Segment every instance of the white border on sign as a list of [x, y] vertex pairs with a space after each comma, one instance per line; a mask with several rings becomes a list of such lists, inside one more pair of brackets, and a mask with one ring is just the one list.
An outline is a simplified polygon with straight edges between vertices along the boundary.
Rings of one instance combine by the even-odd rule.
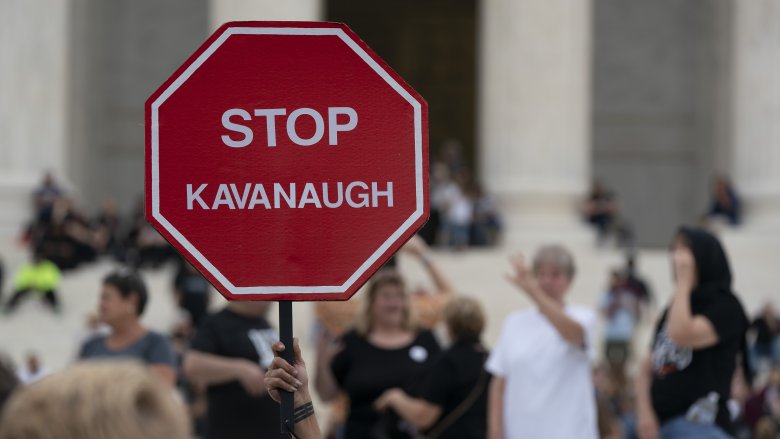
[[[338, 294], [346, 292], [377, 260], [392, 245], [423, 215], [424, 207], [422, 156], [422, 116], [421, 104], [340, 28], [295, 28], [229, 27], [151, 104], [152, 216], [233, 295], [291, 293], [329, 293]], [[159, 187], [159, 124], [158, 115], [160, 106], [180, 87], [184, 84], [203, 63], [232, 35], [294, 35], [337, 36], [374, 70], [388, 85], [412, 105], [414, 112], [414, 123], [416, 198], [416, 211], [340, 286], [283, 286], [261, 287], [238, 287], [234, 285], [169, 222], [160, 212]]]

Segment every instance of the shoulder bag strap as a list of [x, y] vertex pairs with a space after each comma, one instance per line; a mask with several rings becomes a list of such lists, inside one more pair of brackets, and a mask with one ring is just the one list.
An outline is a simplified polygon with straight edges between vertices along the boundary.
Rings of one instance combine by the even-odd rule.
[[483, 361], [482, 371], [476, 384], [468, 396], [451, 412], [431, 429], [429, 433], [420, 437], [420, 439], [435, 439], [461, 417], [465, 412], [471, 408], [479, 397], [485, 387], [486, 382], [488, 375], [484, 369], [484, 365], [487, 358], [487, 353], [485, 353]]

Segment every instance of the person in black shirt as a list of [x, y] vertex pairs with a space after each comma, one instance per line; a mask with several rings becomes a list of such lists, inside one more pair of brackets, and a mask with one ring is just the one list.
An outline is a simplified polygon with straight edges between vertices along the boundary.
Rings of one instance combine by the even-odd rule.
[[280, 429], [279, 406], [268, 396], [264, 382], [264, 375], [274, 356], [271, 347], [278, 338], [276, 331], [270, 326], [265, 317], [270, 306], [270, 302], [230, 302], [225, 309], [206, 318], [196, 334], [189, 351], [184, 357], [184, 373], [194, 383], [206, 386], [208, 403], [205, 439], [253, 439], [269, 437], [278, 437]]
[[383, 414], [375, 410], [373, 404], [387, 389], [402, 388], [410, 394], [417, 395], [423, 378], [431, 363], [440, 350], [438, 343], [431, 332], [418, 330], [413, 318], [409, 297], [402, 280], [393, 270], [387, 269], [374, 278], [367, 292], [362, 312], [358, 316], [355, 329], [348, 332], [340, 339], [343, 347], [330, 361], [319, 361], [316, 380], [316, 386], [321, 399], [327, 402], [336, 397], [341, 389], [349, 396], [350, 404], [345, 430], [345, 439], [393, 438], [412, 438], [416, 432], [413, 427], [401, 420], [393, 410]]
[[443, 312], [449, 336], [453, 343], [451, 347], [441, 353], [432, 365], [428, 377], [426, 390], [422, 393], [420, 398], [411, 397], [401, 389], [395, 388], [386, 391], [375, 403], [375, 407], [381, 411], [391, 408], [416, 427], [427, 432], [426, 437], [442, 439], [471, 439], [484, 438], [487, 430], [487, 384], [490, 380], [490, 375], [483, 367], [488, 354], [480, 340], [485, 320], [484, 313], [479, 303], [474, 298], [458, 297], [448, 303]]
[[193, 328], [197, 329], [208, 313], [209, 299], [211, 286], [207, 280], [188, 262], [182, 259], [178, 270], [174, 280], [174, 287], [176, 303], [180, 308], [188, 313]]
[[717, 238], [702, 229], [681, 228], [675, 238], [672, 251], [675, 279], [675, 290], [672, 302], [658, 322], [650, 356], [645, 362], [637, 378], [637, 404], [639, 423], [639, 435], [641, 439], [654, 439], [660, 437], [669, 439], [684, 438], [728, 438], [734, 431], [727, 406], [732, 379], [740, 352], [744, 352], [744, 336], [748, 322], [741, 303], [731, 290], [732, 277], [727, 257]]
[[755, 368], [754, 372], [759, 372], [759, 369], [764, 370], [768, 369], [771, 363], [780, 364], [780, 319], [776, 314], [771, 302], [767, 302], [763, 308], [760, 316], [753, 321], [750, 328], [755, 333], [755, 339], [752, 351], [753, 355], [752, 364]]

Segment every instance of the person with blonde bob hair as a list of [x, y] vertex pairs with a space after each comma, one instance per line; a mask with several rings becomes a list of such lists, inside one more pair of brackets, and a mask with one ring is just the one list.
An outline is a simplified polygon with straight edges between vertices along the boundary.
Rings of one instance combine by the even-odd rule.
[[18, 391], [9, 401], [0, 420], [0, 439], [185, 439], [190, 437], [187, 418], [184, 409], [164, 386], [139, 364], [128, 362], [103, 361], [78, 364]]
[[350, 399], [350, 406], [345, 428], [345, 439], [360, 439], [378, 437], [413, 437], [414, 429], [406, 423], [394, 412], [381, 413], [375, 410], [374, 403], [387, 389], [400, 388], [414, 394], [421, 384], [421, 380], [440, 348], [433, 334], [427, 330], [420, 330], [415, 320], [409, 295], [403, 280], [394, 270], [386, 269], [374, 277], [369, 285], [362, 310], [356, 319], [355, 328], [344, 334], [341, 339], [341, 349], [328, 361], [318, 361], [316, 385], [320, 398], [327, 402], [336, 397], [343, 390]]
[[425, 438], [450, 439], [476, 439], [485, 437], [487, 408], [487, 384], [490, 379], [489, 375], [484, 369], [484, 364], [488, 354], [480, 339], [485, 323], [485, 314], [479, 302], [472, 298], [460, 296], [452, 299], [444, 308], [444, 319], [452, 345], [438, 356], [431, 367], [425, 391], [418, 398], [411, 396], [401, 389], [394, 388], [387, 391], [374, 403], [377, 410], [383, 411], [389, 409], [395, 410], [402, 418], [420, 430], [426, 432]]

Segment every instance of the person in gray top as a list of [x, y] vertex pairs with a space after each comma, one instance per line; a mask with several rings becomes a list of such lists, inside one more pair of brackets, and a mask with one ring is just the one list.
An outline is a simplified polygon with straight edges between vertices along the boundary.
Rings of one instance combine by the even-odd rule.
[[98, 335], [86, 341], [81, 347], [79, 354], [79, 360], [130, 358], [136, 359], [150, 367], [154, 375], [172, 387], [175, 383], [175, 356], [170, 342], [166, 336], [150, 330], [141, 324], [140, 317], [145, 309], [148, 298], [147, 289], [142, 279], [135, 273], [125, 270], [121, 270], [110, 274], [103, 280], [98, 312], [99, 320], [111, 328], [110, 335]]

